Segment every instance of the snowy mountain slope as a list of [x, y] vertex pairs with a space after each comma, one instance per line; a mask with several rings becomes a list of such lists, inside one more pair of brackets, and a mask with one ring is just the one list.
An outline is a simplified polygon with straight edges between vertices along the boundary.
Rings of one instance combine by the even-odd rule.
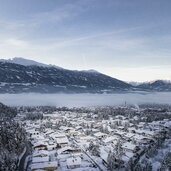
[[171, 91], [171, 82], [168, 81], [158, 80], [152, 82], [138, 83], [127, 83], [114, 78], [110, 77], [99, 72], [94, 70], [84, 70], [80, 71], [74, 70], [69, 70], [58, 67], [52, 65], [48, 65], [40, 63], [35, 61], [22, 58], [14, 58], [9, 60], [3, 60], [5, 59], [0, 60], [0, 93], [10, 93], [33, 92], [47, 93], [62, 92], [69, 92], [73, 93], [78, 92], [78, 93], [83, 92], [91, 93], [89, 92], [98, 93], [109, 92], [133, 91]]
[[138, 88], [146, 90], [161, 91], [171, 91], [171, 83], [170, 81], [162, 80], [155, 80], [155, 81], [143, 83], [137, 86]]
[[26, 59], [21, 57], [15, 57], [11, 59], [0, 59], [0, 62], [11, 63], [17, 64], [25, 66], [33, 66], [31, 65], [46, 67], [55, 67], [61, 69], [63, 68], [53, 65], [49, 64], [48, 66], [48, 64], [44, 64], [39, 62], [37, 62], [33, 60]]
[[35, 92], [50, 93], [62, 91], [63, 92], [94, 92], [98, 93], [116, 91], [125, 91], [133, 87], [124, 82], [108, 76], [97, 72], [74, 71], [64, 69], [60, 69], [55, 67], [48, 67], [33, 65], [26, 66], [13, 63], [5, 62], [0, 62], [0, 92], [7, 92], [11, 93], [22, 92]]

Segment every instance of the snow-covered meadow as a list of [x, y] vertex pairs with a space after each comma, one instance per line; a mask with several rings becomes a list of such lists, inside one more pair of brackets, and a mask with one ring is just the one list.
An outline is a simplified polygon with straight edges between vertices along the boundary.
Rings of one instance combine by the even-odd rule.
[[14, 106], [21, 106], [19, 105], [27, 106], [48, 105], [53, 106], [57, 106], [62, 107], [60, 106], [75, 107], [86, 107], [93, 106], [116, 105], [120, 105], [125, 104], [125, 102], [128, 104], [133, 104], [152, 103], [167, 104], [171, 104], [171, 92], [169, 93], [149, 93], [145, 92], [141, 93], [137, 92], [136, 93], [114, 94], [39, 94], [35, 93], [21, 94], [0, 94], [0, 102], [1, 102], [7, 105]]

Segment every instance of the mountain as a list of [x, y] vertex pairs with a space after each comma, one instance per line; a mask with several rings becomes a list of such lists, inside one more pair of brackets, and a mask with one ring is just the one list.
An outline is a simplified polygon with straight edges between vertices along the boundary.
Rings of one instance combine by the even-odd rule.
[[171, 82], [162, 80], [158, 80], [151, 82], [140, 83], [132, 82], [127, 83], [125, 82], [111, 77], [94, 70], [84, 70], [80, 71], [74, 70], [69, 70], [53, 65], [49, 65], [41, 63], [35, 61], [17, 57], [12, 59], [7, 60], [3, 59], [0, 60], [0, 93], [19, 93], [28, 92], [51, 93], [63, 92], [72, 93], [101, 93], [108, 92], [106, 93], [117, 92], [126, 92], [130, 90], [133, 91], [138, 91], [159, 92], [163, 91], [164, 92], [171, 91]]
[[47, 65], [45, 66], [40, 63], [33, 61], [28, 61], [21, 59], [22, 60], [18, 60], [0, 61], [0, 93], [16, 93], [31, 92], [48, 93], [65, 92], [74, 93], [87, 92], [96, 93], [125, 91], [129, 90], [133, 87], [127, 83], [100, 73], [96, 71], [75, 71], [64, 69], [54, 66]]
[[26, 66], [30, 66], [34, 65], [35, 66], [50, 67], [54, 67], [62, 69], [63, 68], [54, 65], [48, 64], [50, 65], [46, 64], [40, 63], [33, 60], [26, 59], [21, 57], [15, 57], [11, 59], [0, 59], [0, 62], [11, 63], [22, 65]]
[[129, 84], [135, 87], [140, 85], [142, 83], [138, 82], [130, 81], [131, 82], [126, 82]]
[[171, 91], [171, 83], [170, 81], [160, 80], [155, 80], [157, 81], [143, 83], [137, 86], [137, 88], [139, 88], [143, 90], [154, 91]]

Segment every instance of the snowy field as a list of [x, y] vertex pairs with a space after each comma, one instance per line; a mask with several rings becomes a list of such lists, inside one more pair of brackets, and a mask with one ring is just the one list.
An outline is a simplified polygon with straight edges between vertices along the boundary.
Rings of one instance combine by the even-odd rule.
[[19, 105], [27, 106], [48, 105], [53, 106], [57, 106], [62, 107], [60, 106], [75, 107], [87, 107], [94, 106], [115, 105], [120, 105], [125, 104], [125, 102], [128, 104], [132, 104], [153, 103], [167, 104], [171, 104], [171, 92], [169, 93], [140, 93], [136, 92], [138, 93], [115, 94], [35, 94], [31, 93], [27, 94], [0, 94], [0, 102], [1, 102], [7, 105], [14, 106], [21, 106]]

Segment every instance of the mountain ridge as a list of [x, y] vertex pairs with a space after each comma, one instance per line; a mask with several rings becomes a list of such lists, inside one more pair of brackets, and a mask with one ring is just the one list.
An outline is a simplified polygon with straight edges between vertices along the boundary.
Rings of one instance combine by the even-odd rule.
[[60, 69], [64, 69], [63, 68], [55, 65], [50, 64], [46, 64], [32, 60], [20, 57], [13, 57], [15, 58], [7, 59], [0, 59], [0, 62], [13, 63], [26, 66], [33, 66], [31, 65], [46, 67], [55, 67]]
[[156, 81], [146, 82], [141, 84], [137, 86], [137, 87], [141, 89], [150, 90], [163, 91], [163, 90], [167, 91], [171, 91], [171, 82], [168, 80], [154, 80]]
[[60, 92], [93, 92], [98, 93], [114, 91], [124, 91], [132, 87], [125, 82], [119, 80], [103, 74], [96, 72], [74, 71], [65, 69], [61, 69], [54, 67], [50, 67], [38, 66], [34, 65], [26, 66], [18, 64], [6, 62], [0, 62], [0, 93], [8, 93], [31, 92], [49, 93]]
[[138, 83], [133, 82], [128, 83], [101, 73], [97, 71], [93, 70], [84, 70], [80, 71], [76, 70], [70, 70], [59, 67], [53, 65], [49, 65], [37, 62], [32, 60], [28, 60], [23, 58], [13, 58], [15, 59], [5, 60], [4, 59], [0, 60], [0, 93], [19, 93], [28, 92], [51, 93], [63, 92], [72, 93], [110, 93], [117, 92], [140, 91], [147, 91], [151, 92], [158, 91], [171, 91], [171, 82], [163, 80], [158, 80], [150, 82]]

